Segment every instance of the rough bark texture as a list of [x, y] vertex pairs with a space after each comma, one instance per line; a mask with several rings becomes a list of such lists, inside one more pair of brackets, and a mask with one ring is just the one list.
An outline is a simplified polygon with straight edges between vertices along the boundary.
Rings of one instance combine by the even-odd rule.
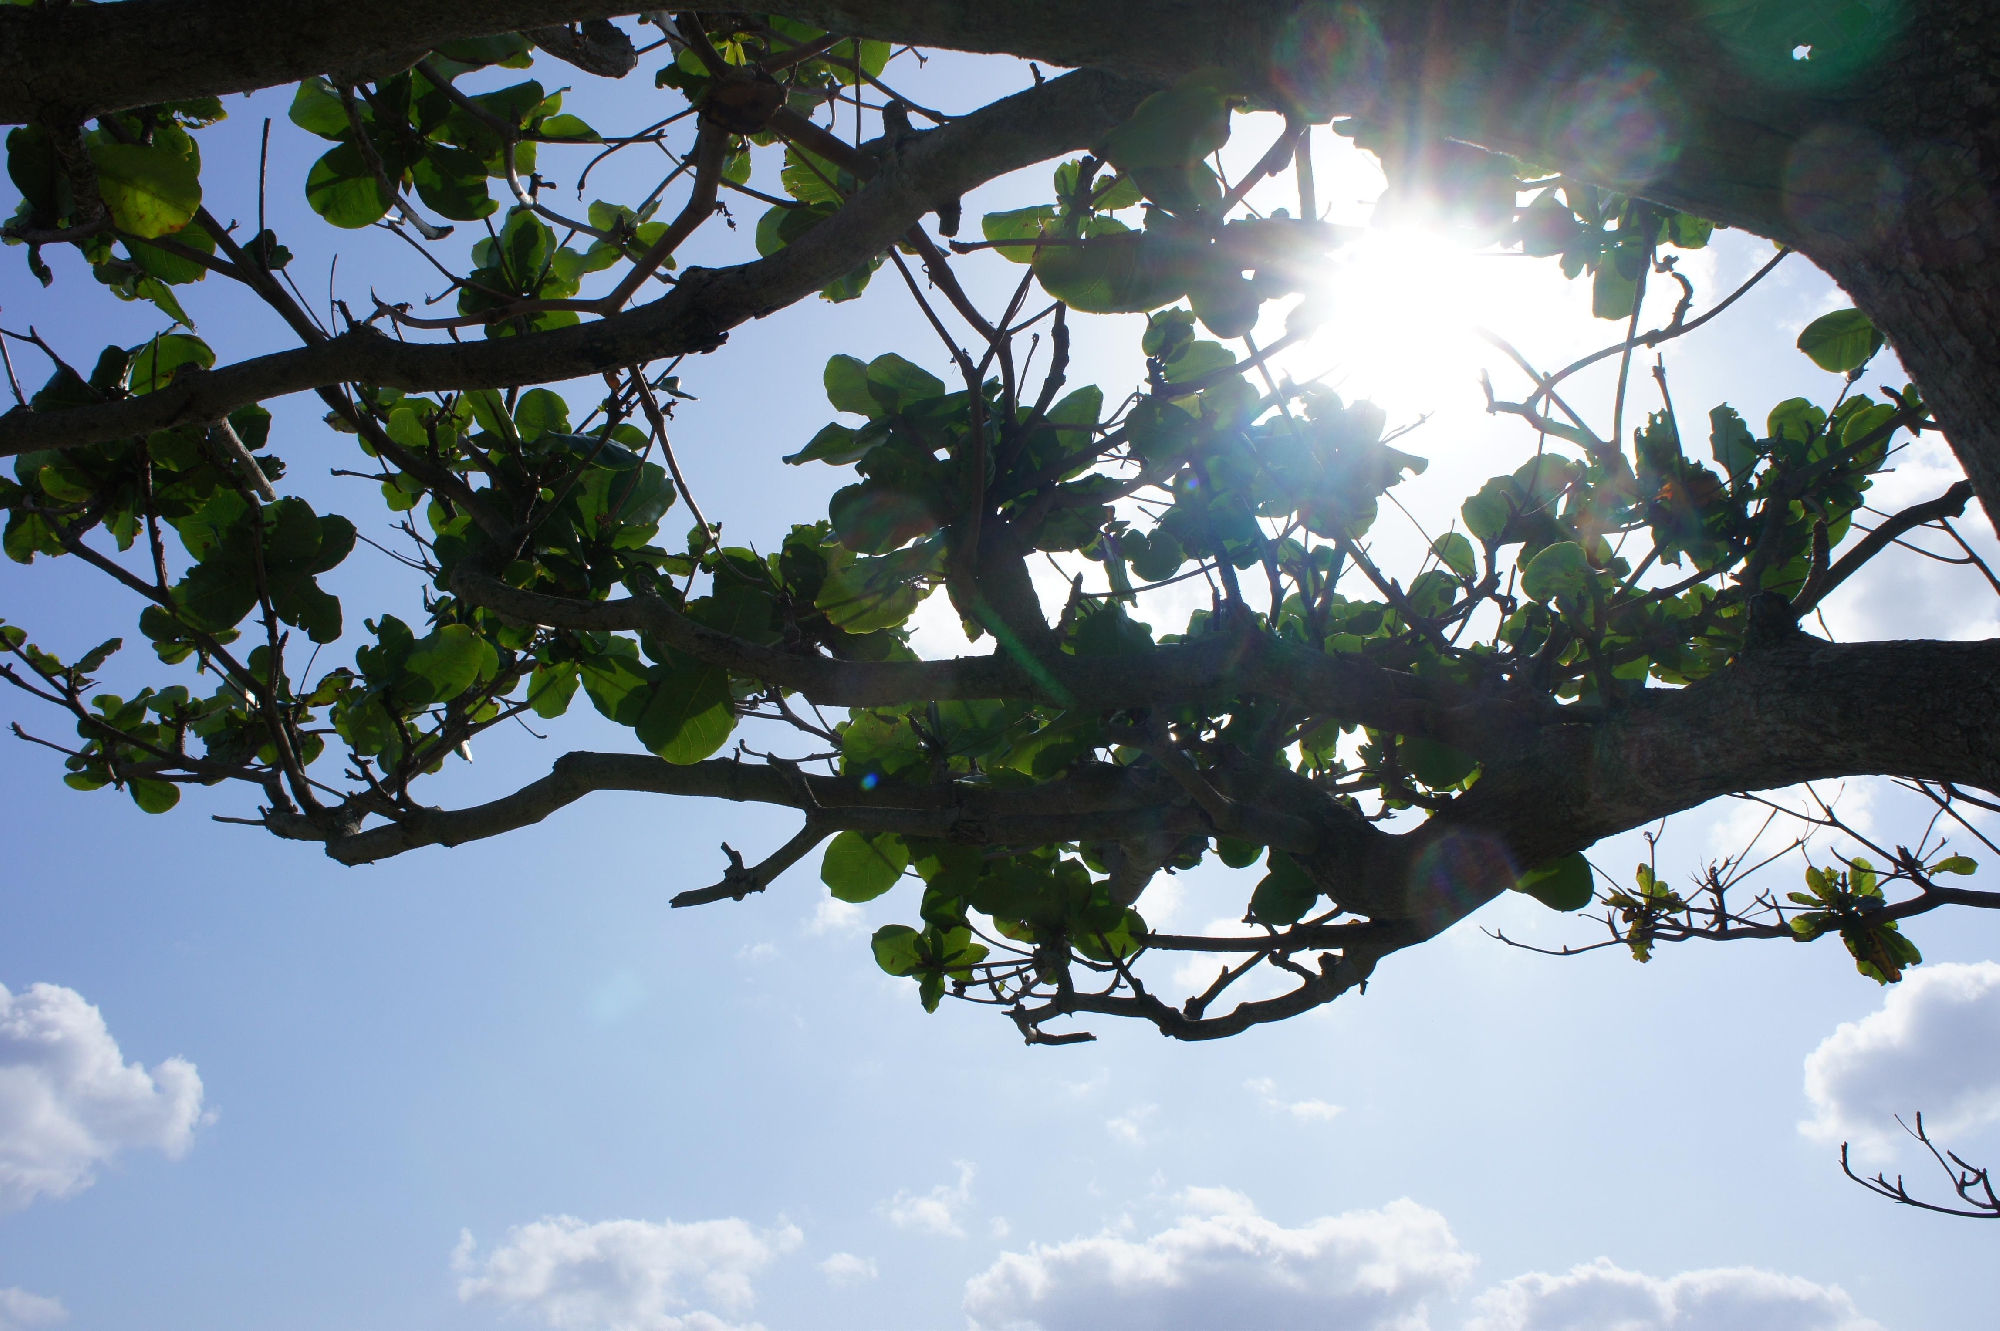
[[1828, 165], [1817, 174], [1849, 182], [1848, 191], [1831, 199], [1794, 199], [1806, 229], [1806, 249], [1885, 330], [1942, 424], [1990, 517], [2000, 524], [2000, 293], [2000, 4], [1925, 5], [1922, 25], [1914, 24], [1853, 120], [1860, 133], [1835, 124], [1826, 134]]
[[[1080, 6], [1036, 0], [1001, 5], [929, 0], [781, 0], [773, 9], [836, 29], [903, 42], [1107, 69], [1156, 85], [1198, 66], [1227, 64], [1254, 86], [1322, 114], [1363, 114], [1520, 155], [1801, 247], [1877, 319], [1926, 393], [1990, 514], [2000, 515], [2000, 266], [1994, 252], [1995, 199], [2000, 197], [2000, 3], [1908, 3], [1873, 59], [1835, 81], [1792, 78], [1744, 55], [1694, 1], [1448, 0], [1314, 7], [1277, 0], [1124, 0]], [[457, 37], [608, 17], [631, 7], [569, 0], [463, 0], [414, 6], [373, 0], [298, 0], [279, 9], [245, 0], [127, 0], [119, 5], [0, 10], [0, 121], [68, 121], [131, 105], [253, 89]], [[590, 368], [558, 353], [551, 362], [564, 374]]]
[[123, 0], [119, 4], [0, 9], [0, 122], [74, 122], [100, 113], [173, 100], [255, 91], [408, 51], [413, 58], [443, 41], [633, 13], [633, 5], [595, 0], [287, 0]]

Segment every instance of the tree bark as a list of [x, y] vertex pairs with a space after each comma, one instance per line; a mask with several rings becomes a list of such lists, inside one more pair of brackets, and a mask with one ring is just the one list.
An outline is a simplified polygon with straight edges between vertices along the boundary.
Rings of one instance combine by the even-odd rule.
[[[1793, 62], [1780, 29], [1761, 46], [1720, 26], [1756, 7], [1721, 8], [1691, 0], [1384, 0], [1331, 7], [1276, 0], [1098, 0], [1088, 6], [1033, 0], [776, 0], [774, 11], [846, 33], [1114, 71], [1156, 86], [1202, 66], [1227, 65], [1254, 91], [1319, 116], [1354, 113], [1501, 151], [1796, 246], [1833, 276], [1884, 330], [1927, 397], [1989, 514], [2000, 522], [2000, 260], [1994, 235], [2000, 179], [2000, 0], [1918, 0], [1882, 10], [1894, 23], [1866, 36], [1867, 56], [1822, 78], [1814, 58]], [[0, 9], [0, 121], [66, 121], [140, 104], [250, 90], [449, 39], [627, 14], [632, 6], [583, 0], [448, 0], [419, 6], [382, 0], [296, 0], [280, 8], [247, 0], [130, 0], [114, 5]]]

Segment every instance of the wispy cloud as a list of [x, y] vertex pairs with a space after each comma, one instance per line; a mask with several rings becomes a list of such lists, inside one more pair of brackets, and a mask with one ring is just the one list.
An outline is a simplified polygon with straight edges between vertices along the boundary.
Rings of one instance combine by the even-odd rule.
[[1322, 1122], [1331, 1121], [1343, 1112], [1344, 1107], [1314, 1098], [1287, 1100], [1278, 1095], [1276, 1082], [1270, 1078], [1254, 1078], [1245, 1082], [1246, 1087], [1258, 1096], [1262, 1105], [1268, 1110], [1287, 1114], [1300, 1122]]

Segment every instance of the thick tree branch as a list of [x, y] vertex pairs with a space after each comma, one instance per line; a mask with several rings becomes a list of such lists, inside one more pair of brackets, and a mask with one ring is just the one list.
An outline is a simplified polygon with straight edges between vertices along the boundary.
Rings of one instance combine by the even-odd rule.
[[73, 5], [0, 8], [0, 123], [87, 117], [143, 105], [252, 91], [378, 60], [384, 52], [411, 52], [411, 59], [445, 41], [631, 14], [638, 6], [601, 0], [347, 0], [291, 0], [276, 6], [256, 0], [126, 0], [118, 5]]
[[1476, 753], [1505, 752], [1530, 727], [1584, 720], [1583, 711], [1482, 693], [1385, 669], [1357, 659], [1303, 649], [1253, 630], [1213, 634], [1139, 655], [1096, 659], [1051, 652], [1032, 669], [1006, 653], [928, 662], [865, 662], [804, 655], [752, 644], [705, 627], [654, 596], [590, 603], [516, 589], [463, 564], [453, 575], [452, 590], [466, 600], [522, 621], [575, 630], [648, 632], [673, 649], [830, 705], [862, 707], [967, 699], [1021, 698], [1053, 705], [1111, 709], [1149, 706], [1172, 700], [1262, 692], [1311, 710], [1402, 733], [1438, 738]]
[[319, 343], [202, 373], [183, 373], [163, 390], [121, 401], [48, 413], [14, 411], [0, 417], [0, 457], [142, 434], [179, 424], [213, 422], [242, 404], [345, 382], [420, 392], [510, 387], [590, 375], [677, 354], [713, 350], [736, 324], [774, 312], [826, 285], [894, 242], [942, 197], [952, 197], [994, 177], [1086, 145], [1130, 114], [1145, 89], [1112, 76], [1080, 71], [992, 104], [939, 130], [917, 132], [839, 213], [775, 255], [730, 268], [685, 270], [674, 290], [656, 301], [592, 323], [526, 336], [460, 344], [407, 344], [363, 327]]

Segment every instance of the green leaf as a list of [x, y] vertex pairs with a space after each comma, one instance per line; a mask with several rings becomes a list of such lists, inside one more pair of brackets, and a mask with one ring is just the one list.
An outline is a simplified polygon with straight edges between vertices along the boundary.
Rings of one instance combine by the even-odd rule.
[[538, 717], [551, 720], [567, 712], [579, 683], [579, 672], [575, 663], [539, 664], [531, 676], [528, 689], [531, 708]]
[[831, 465], [844, 466], [857, 460], [884, 437], [879, 429], [873, 432], [855, 430], [835, 422], [825, 426], [797, 453], [785, 456], [782, 460], [788, 464], [799, 465], [811, 461], [825, 461]]
[[450, 220], [471, 221], [482, 219], [494, 213], [499, 205], [490, 196], [485, 165], [479, 157], [468, 151], [443, 145], [432, 145], [412, 168], [411, 178], [421, 201], [438, 214]]
[[1534, 600], [1545, 601], [1561, 595], [1575, 595], [1584, 589], [1591, 575], [1583, 547], [1574, 541], [1562, 541], [1547, 546], [1535, 555], [1522, 573], [1521, 586], [1523, 593]]
[[1436, 539], [1430, 547], [1443, 564], [1460, 578], [1470, 582], [1477, 574], [1477, 562], [1474, 549], [1469, 540], [1460, 533], [1450, 532]]
[[1522, 875], [1515, 885], [1515, 889], [1533, 897], [1551, 909], [1567, 912], [1583, 909], [1594, 899], [1593, 873], [1585, 857], [1579, 851], [1539, 866]]
[[1130, 119], [1107, 134], [1097, 149], [1152, 200], [1177, 213], [1192, 211], [1205, 201], [1195, 175], [1208, 173], [1201, 160], [1221, 147], [1229, 137], [1230, 95], [1234, 92], [1235, 76], [1220, 68], [1205, 68], [1186, 75], [1170, 89], [1151, 95], [1139, 105]]
[[8, 175], [29, 205], [47, 219], [53, 220], [70, 211], [71, 203], [69, 181], [61, 166], [48, 131], [42, 126], [30, 124], [13, 129], [7, 136]]
[[594, 706], [607, 718], [621, 725], [636, 726], [653, 697], [649, 676], [639, 660], [636, 645], [627, 638], [611, 638], [604, 650], [582, 659], [579, 664], [583, 685]]
[[1708, 243], [1715, 226], [1712, 221], [1684, 212], [1676, 212], [1668, 220], [1668, 242], [1678, 248], [1689, 250], [1704, 248]]
[[351, 125], [344, 105], [338, 93], [327, 79], [315, 76], [300, 82], [287, 116], [295, 125], [323, 138], [341, 140], [351, 132]]
[[880, 927], [871, 938], [871, 949], [879, 967], [889, 975], [901, 977], [909, 975], [923, 964], [920, 948], [923, 936], [909, 926], [892, 924]]
[[[1031, 240], [1051, 232], [1058, 213], [1052, 205], [1038, 205], [1031, 207], [983, 215], [981, 226], [984, 238], [989, 241]], [[1003, 258], [1016, 263], [1030, 263], [1038, 252], [1035, 247], [1026, 245], [999, 245], [994, 252]]]
[[909, 864], [909, 850], [901, 838], [891, 832], [871, 837], [852, 830], [840, 832], [829, 844], [823, 858], [820, 875], [836, 899], [853, 903], [870, 901], [891, 889]]
[[1189, 383], [1236, 364], [1236, 356], [1219, 343], [1203, 339], [1190, 342], [1167, 366], [1165, 377], [1170, 384]]
[[835, 625], [850, 633], [864, 633], [901, 626], [928, 594], [929, 587], [918, 580], [936, 570], [939, 551], [925, 548], [925, 543], [878, 558], [857, 558], [842, 547], [828, 549], [828, 570], [814, 604]]
[[858, 182], [853, 177], [822, 158], [788, 144], [781, 173], [781, 181], [787, 193], [802, 203], [839, 205]]
[[1405, 737], [1398, 748], [1404, 769], [1428, 786], [1438, 789], [1457, 787], [1477, 766], [1477, 759], [1452, 746], [1416, 737]]
[[1218, 856], [1227, 867], [1244, 869], [1255, 862], [1263, 848], [1255, 843], [1227, 837], [1217, 837], [1215, 843]]
[[726, 668], [702, 662], [688, 662], [668, 670], [658, 681], [636, 725], [637, 737], [654, 753], [674, 764], [687, 765], [707, 759], [725, 744], [736, 725]]
[[1319, 889], [1289, 853], [1272, 848], [1267, 859], [1267, 874], [1254, 889], [1250, 903], [1250, 913], [1259, 924], [1286, 925], [1295, 923], [1311, 909], [1319, 894]]
[[134, 777], [126, 780], [126, 787], [134, 803], [147, 814], [163, 814], [176, 806], [181, 798], [177, 784], [150, 778]]
[[1947, 873], [1964, 876], [1970, 876], [1977, 871], [1977, 862], [1963, 855], [1952, 855], [1929, 866], [1928, 872], [1932, 874]]
[[882, 414], [882, 408], [868, 387], [868, 367], [855, 356], [840, 354], [829, 359], [823, 373], [823, 381], [829, 402], [839, 411], [863, 415], [872, 419]]
[[1808, 324], [1797, 339], [1797, 346], [1819, 367], [1830, 372], [1847, 373], [1860, 369], [1884, 346], [1885, 338], [1868, 317], [1857, 309], [1849, 308], [1824, 315]]
[[867, 390], [884, 412], [900, 412], [919, 402], [945, 396], [945, 386], [936, 376], [893, 353], [886, 353], [869, 362], [866, 368]]
[[496, 650], [477, 631], [466, 625], [445, 625], [417, 643], [405, 661], [405, 669], [426, 681], [431, 687], [430, 702], [443, 702], [457, 697], [478, 681], [491, 678], [498, 670], [499, 660]]
[[1124, 547], [1133, 572], [1146, 582], [1160, 582], [1175, 575], [1186, 561], [1185, 548], [1170, 530], [1159, 528], [1148, 534], [1133, 533], [1124, 538]]
[[536, 443], [545, 433], [567, 434], [570, 430], [566, 401], [552, 390], [537, 388], [522, 394], [516, 405], [513, 420], [522, 442], [530, 444]]
[[164, 334], [135, 349], [126, 377], [128, 387], [135, 393], [144, 394], [166, 387], [182, 367], [192, 365], [202, 369], [212, 368], [216, 354], [200, 338], [187, 334]]
[[197, 161], [165, 144], [147, 145], [92, 142], [88, 150], [98, 176], [99, 191], [118, 228], [137, 237], [154, 238], [176, 232], [192, 221], [202, 202]]
[[[1189, 291], [1187, 265], [1177, 262], [1180, 246], [1162, 246], [1144, 232], [1094, 235], [1092, 246], [1058, 246], [1043, 249], [1032, 259], [1035, 275], [1049, 295], [1080, 311], [1094, 313], [1145, 312], [1173, 302]], [[1105, 218], [1094, 226], [1124, 228]]]
[[545, 118], [538, 127], [538, 132], [549, 138], [581, 143], [598, 143], [603, 141], [594, 129], [574, 114], [563, 113]]
[[387, 214], [393, 203], [357, 146], [343, 142], [327, 152], [309, 170], [305, 186], [308, 205], [333, 226], [348, 229], [360, 229], [371, 225]]
[[1503, 533], [1519, 502], [1519, 490], [1511, 477], [1496, 477], [1491, 479], [1474, 495], [1466, 500], [1461, 508], [1461, 515], [1469, 531], [1483, 542], [1495, 542]]
[[1753, 436], [1739, 414], [1726, 404], [1710, 410], [1712, 456], [1722, 466], [1732, 482], [1745, 479], [1754, 468], [1760, 455]]
[[1607, 320], [1627, 319], [1633, 312], [1637, 297], [1637, 283], [1635, 278], [1627, 277], [1619, 271], [1617, 265], [1608, 259], [1599, 264], [1594, 274], [1592, 296], [1592, 310], [1595, 317]]

